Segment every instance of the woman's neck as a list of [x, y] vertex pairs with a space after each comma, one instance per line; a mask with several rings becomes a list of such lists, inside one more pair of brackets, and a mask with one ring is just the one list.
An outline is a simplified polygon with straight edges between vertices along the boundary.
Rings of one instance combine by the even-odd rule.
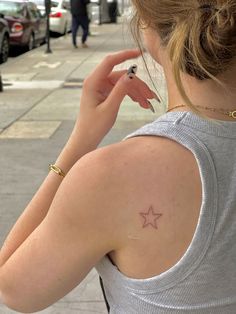
[[[219, 79], [223, 82], [224, 81], [225, 86], [221, 86], [217, 83], [212, 80], [199, 81], [194, 78], [187, 75], [182, 75], [182, 81], [184, 89], [186, 93], [190, 99], [193, 105], [197, 106], [197, 110], [204, 115], [210, 118], [221, 120], [232, 121], [236, 121], [236, 119], [231, 118], [222, 112], [225, 111], [236, 111], [236, 81], [235, 79], [236, 75], [232, 72]], [[175, 111], [190, 111], [191, 109], [187, 106], [187, 102], [183, 98], [180, 93], [175, 82], [172, 72], [169, 67], [164, 67], [165, 74], [168, 92], [168, 110]], [[185, 105], [185, 107], [178, 107], [181, 105]], [[212, 108], [212, 110], [205, 108]]]

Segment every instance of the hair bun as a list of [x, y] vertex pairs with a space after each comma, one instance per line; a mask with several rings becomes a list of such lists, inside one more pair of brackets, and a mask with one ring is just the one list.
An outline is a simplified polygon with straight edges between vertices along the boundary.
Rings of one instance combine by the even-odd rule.
[[202, 4], [195, 12], [195, 16], [189, 24], [189, 36], [186, 40], [186, 44], [187, 50], [185, 54], [187, 58], [186, 71], [191, 75], [201, 80], [205, 79], [212, 78], [225, 71], [236, 54], [236, 29], [235, 25], [236, 9], [236, 5], [235, 1], [215, 1], [215, 3], [211, 2], [211, 4]]

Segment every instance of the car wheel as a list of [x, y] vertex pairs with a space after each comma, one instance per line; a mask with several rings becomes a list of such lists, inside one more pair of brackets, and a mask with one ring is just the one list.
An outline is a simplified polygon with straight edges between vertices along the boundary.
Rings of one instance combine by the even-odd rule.
[[0, 63], [3, 63], [7, 61], [9, 53], [9, 40], [7, 36], [5, 35], [2, 42], [0, 56]]
[[33, 33], [30, 35], [30, 38], [28, 44], [28, 49], [29, 51], [35, 48], [35, 39]]

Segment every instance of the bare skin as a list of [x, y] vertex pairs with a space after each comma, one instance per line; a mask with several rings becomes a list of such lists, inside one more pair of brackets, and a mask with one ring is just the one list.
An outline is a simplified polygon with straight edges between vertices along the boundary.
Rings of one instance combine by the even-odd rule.
[[158, 229], [157, 224], [157, 219], [159, 219], [162, 215], [163, 214], [158, 214], [154, 212], [154, 210], [152, 206], [151, 205], [147, 212], [141, 212], [140, 214], [143, 219], [144, 217], [143, 228], [150, 226], [156, 229]]
[[[199, 81], [188, 75], [182, 73], [182, 82], [186, 92], [190, 98], [193, 104], [204, 107], [206, 106], [217, 109], [221, 108], [222, 109], [234, 111], [236, 110], [236, 105], [235, 101], [236, 97], [236, 63], [231, 65], [228, 71], [218, 76], [218, 78], [224, 86], [217, 84], [211, 80]], [[144, 38], [147, 49], [151, 55], [158, 63], [162, 65], [165, 75], [168, 92], [168, 110], [178, 105], [186, 105], [186, 102], [182, 98], [174, 80], [171, 63], [166, 50], [160, 43], [160, 38], [156, 32], [147, 28], [144, 32]], [[210, 118], [219, 120], [230, 121], [235, 121], [235, 119], [226, 116], [219, 113], [199, 109], [200, 112]], [[182, 108], [173, 110], [176, 111], [191, 111], [187, 106]]]
[[[139, 56], [137, 51], [131, 50], [112, 55], [105, 59], [85, 81], [80, 107], [80, 113], [71, 136], [56, 162], [67, 174], [64, 180], [52, 171], [48, 176], [13, 228], [0, 253], [0, 292], [3, 302], [10, 307], [21, 312], [32, 312], [42, 310], [57, 301], [78, 285], [103, 256], [108, 255], [121, 272], [130, 277], [137, 278], [147, 278], [159, 274], [173, 266], [183, 255], [191, 242], [198, 221], [201, 204], [201, 182], [197, 163], [192, 153], [177, 143], [165, 138], [148, 136], [135, 138], [100, 149], [95, 149], [115, 122], [121, 101], [127, 94], [143, 107], [148, 108], [146, 100], [153, 97], [153, 93], [142, 81], [135, 77], [131, 80], [122, 72], [112, 72], [114, 65]], [[165, 52], [156, 47], [156, 51], [150, 51], [151, 55], [163, 65], [168, 85], [170, 106], [177, 105], [181, 99], [173, 80]], [[207, 102], [212, 101], [214, 94], [210, 87], [191, 80], [193, 96], [197, 97], [202, 87], [201, 99]], [[153, 34], [148, 34], [146, 40], [151, 46]]]

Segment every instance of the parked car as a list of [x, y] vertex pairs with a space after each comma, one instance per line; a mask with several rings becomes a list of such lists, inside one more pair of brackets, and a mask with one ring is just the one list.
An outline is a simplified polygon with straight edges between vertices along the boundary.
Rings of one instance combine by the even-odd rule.
[[0, 14], [0, 63], [3, 63], [7, 61], [9, 53], [9, 38], [10, 34], [7, 21], [4, 19], [4, 15], [2, 14]]
[[6, 0], [0, 0], [0, 13], [4, 14], [4, 18], [8, 21], [10, 32], [10, 46], [20, 46], [25, 47], [29, 50], [33, 49], [35, 46], [45, 42], [46, 38], [46, 18], [42, 16], [36, 5], [32, 2], [17, 0], [12, 1]]
[[[71, 30], [71, 21], [70, 4], [70, 0], [51, 0], [51, 4], [50, 23], [50, 31], [56, 33], [61, 34], [65, 34]], [[45, 1], [43, 0], [33, 0], [36, 4], [41, 13], [45, 15]]]

